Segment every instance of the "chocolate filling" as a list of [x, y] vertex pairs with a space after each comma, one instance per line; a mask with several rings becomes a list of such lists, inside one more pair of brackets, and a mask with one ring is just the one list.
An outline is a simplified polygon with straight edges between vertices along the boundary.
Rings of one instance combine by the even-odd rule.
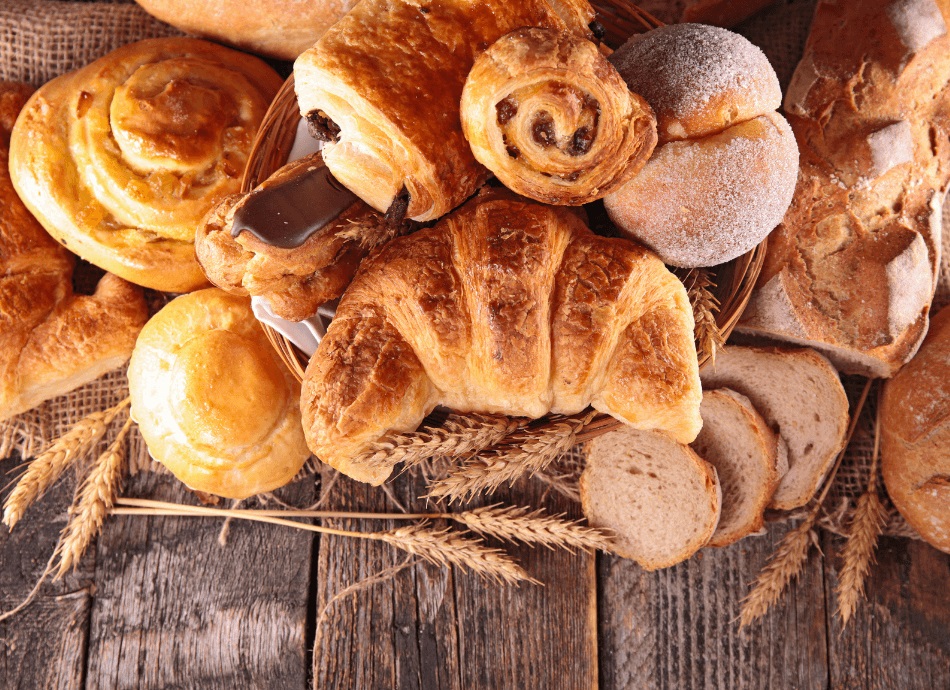
[[281, 249], [292, 249], [300, 246], [315, 233], [337, 218], [348, 208], [358, 201], [357, 197], [339, 183], [325, 166], [301, 168], [300, 173], [251, 193], [234, 214], [231, 235], [236, 238], [242, 231], [247, 231], [264, 243]]
[[313, 138], [324, 142], [335, 143], [339, 141], [340, 127], [321, 110], [313, 110], [306, 117], [308, 129], [310, 134]]
[[518, 105], [511, 97], [507, 97], [496, 104], [497, 121], [499, 125], [506, 125], [516, 114], [518, 110]]
[[384, 217], [385, 221], [390, 224], [399, 224], [403, 222], [405, 218], [411, 199], [410, 194], [404, 185], [402, 189], [393, 200]]

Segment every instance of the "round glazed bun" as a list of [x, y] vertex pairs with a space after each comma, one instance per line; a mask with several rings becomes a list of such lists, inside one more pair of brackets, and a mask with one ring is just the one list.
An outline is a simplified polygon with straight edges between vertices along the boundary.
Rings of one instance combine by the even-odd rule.
[[9, 166], [13, 182], [24, 203], [53, 237], [84, 259], [131, 282], [168, 292], [184, 292], [208, 284], [195, 257], [194, 241], [196, 225], [221, 198], [237, 192], [254, 135], [282, 79], [261, 60], [196, 38], [151, 39], [127, 45], [75, 72], [57, 78], [40, 88], [25, 106], [12, 132]]
[[251, 311], [249, 299], [212, 288], [185, 295], [170, 302], [146, 324], [137, 341], [128, 370], [132, 414], [152, 456], [192, 489], [236, 499], [275, 489], [291, 481], [310, 454], [304, 438], [299, 408], [300, 386], [280, 360]]
[[769, 113], [712, 135], [698, 139], [672, 142], [660, 147], [641, 172], [621, 189], [603, 200], [610, 218], [630, 236], [652, 249], [668, 264], [681, 267], [712, 266], [734, 259], [755, 247], [780, 223], [793, 197], [798, 173], [798, 149], [789, 124], [778, 113]]
[[259, 54], [284, 60], [292, 60], [314, 44], [328, 28], [350, 10], [357, 0], [261, 0], [254, 2], [243, 0], [216, 0], [212, 2], [196, 2], [192, 0], [136, 0], [149, 14], [190, 34], [223, 42]]
[[880, 412], [882, 473], [888, 493], [897, 509], [924, 540], [942, 551], [950, 553], [950, 307], [946, 307], [932, 320], [928, 334], [916, 356], [884, 385]]
[[778, 109], [782, 99], [781, 89], [775, 72], [763, 52], [742, 36], [721, 28], [700, 24], [673, 24], [631, 38], [610, 57], [631, 90], [643, 96], [654, 110], [660, 142], [693, 138], [721, 131], [729, 126]]

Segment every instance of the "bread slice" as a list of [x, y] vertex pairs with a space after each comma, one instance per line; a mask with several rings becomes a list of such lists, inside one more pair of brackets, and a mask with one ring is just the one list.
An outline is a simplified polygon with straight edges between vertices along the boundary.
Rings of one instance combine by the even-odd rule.
[[782, 479], [769, 506], [786, 511], [804, 505], [812, 498], [839, 451], [843, 448], [848, 420], [848, 400], [837, 373], [827, 359], [809, 348], [767, 348], [728, 346], [716, 356], [715, 365], [709, 364], [700, 371], [705, 388], [727, 387], [746, 396], [772, 429], [788, 443], [788, 471]]
[[583, 510], [591, 525], [612, 529], [615, 534], [614, 551], [617, 555], [634, 560], [647, 570], [669, 567], [688, 558], [706, 543], [714, 533], [720, 515], [721, 492], [714, 468], [700, 458], [687, 446], [678, 443], [662, 432], [643, 431], [625, 427], [594, 439], [587, 446], [587, 464], [579, 482]]
[[718, 526], [708, 546], [725, 546], [761, 529], [764, 522], [764, 513], [777, 487], [781, 477], [777, 469], [778, 451], [778, 439], [747, 397], [728, 389], [704, 391], [701, 407], [703, 427], [698, 437], [691, 445], [698, 455], [715, 467], [722, 490], [722, 508]]

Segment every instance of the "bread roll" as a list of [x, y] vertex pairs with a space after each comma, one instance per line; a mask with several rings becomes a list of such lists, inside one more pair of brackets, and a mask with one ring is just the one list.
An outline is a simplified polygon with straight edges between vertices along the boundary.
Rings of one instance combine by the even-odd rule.
[[950, 308], [945, 308], [933, 318], [926, 339], [915, 357], [884, 385], [880, 411], [881, 437], [881, 467], [886, 488], [894, 504], [907, 521], [929, 544], [950, 554]]
[[457, 410], [539, 417], [549, 412], [574, 414], [591, 405], [639, 429], [662, 429], [686, 443], [698, 434], [700, 394], [691, 308], [683, 285], [655, 256], [630, 241], [594, 236], [573, 211], [524, 201], [502, 190], [484, 192], [435, 226], [392, 241], [362, 264], [306, 372], [301, 399], [307, 441], [318, 457], [350, 477], [378, 484], [388, 478], [392, 467], [356, 464], [351, 459], [389, 432], [413, 431], [437, 403]]
[[586, 445], [587, 463], [580, 480], [581, 501], [586, 518], [592, 526], [610, 529], [614, 533], [613, 550], [617, 555], [634, 560], [647, 570], [669, 567], [688, 558], [709, 541], [719, 522], [722, 496], [715, 469], [696, 455], [688, 446], [679, 444], [663, 433], [624, 428], [597, 437]]
[[666, 263], [683, 267], [712, 266], [732, 260], [756, 247], [779, 224], [793, 196], [798, 168], [798, 148], [787, 122], [773, 110], [780, 104], [781, 94], [776, 74], [761, 50], [739, 35], [715, 27], [693, 24], [667, 26], [632, 38], [610, 58], [632, 90], [644, 96], [656, 114], [660, 147], [639, 174], [604, 200], [610, 219], [626, 234], [652, 248]]
[[326, 30], [342, 17], [356, 4], [356, 0], [257, 0], [251, 3], [244, 0], [215, 0], [211, 2], [196, 2], [192, 0], [135, 0], [151, 15], [190, 34], [235, 46], [250, 52], [284, 60], [292, 60], [314, 44]]
[[309, 456], [300, 422], [298, 384], [277, 355], [251, 311], [249, 300], [211, 287], [174, 299], [149, 321], [137, 340], [128, 371], [132, 414], [153, 458], [167, 467], [177, 477], [194, 490], [237, 499], [272, 490], [290, 482]]
[[842, 371], [881, 377], [891, 376], [913, 355], [925, 333], [939, 257], [941, 208], [950, 178], [950, 40], [950, 0], [869, 0], [855, 3], [819, 2], [803, 57], [793, 77], [785, 99], [785, 109], [801, 150], [801, 169], [792, 206], [771, 239], [767, 258], [749, 305], [738, 326], [738, 331], [817, 347]]
[[195, 227], [221, 197], [237, 192], [249, 149], [260, 121], [281, 82], [277, 74], [258, 59], [204, 41], [176, 38], [147, 40], [124, 46], [82, 69], [49, 82], [32, 96], [17, 122], [11, 139], [10, 170], [16, 189], [35, 216], [54, 237], [81, 257], [134, 283], [159, 290], [181, 292], [207, 284], [193, 251]]
[[655, 121], [646, 100], [629, 91], [623, 80], [594, 43], [570, 33], [538, 28], [521, 28], [501, 38], [477, 58], [463, 88], [461, 106], [462, 128], [476, 159], [494, 173], [509, 189], [534, 200], [560, 205], [580, 205], [598, 199], [625, 183], [644, 166], [656, 143]]
[[477, 55], [503, 35], [523, 26], [539, 26], [590, 36], [587, 26], [594, 12], [585, 0], [542, 0], [463, 2], [456, 0], [433, 0], [422, 5], [408, 0], [363, 0], [294, 63], [294, 76], [301, 114], [311, 122], [313, 132], [327, 141], [323, 156], [333, 175], [374, 209], [422, 221], [437, 219], [470, 197], [487, 177], [485, 169], [477, 163], [463, 135], [458, 113], [463, 85]]
[[6, 419], [91, 381], [123, 364], [130, 356], [137, 335], [147, 319], [147, 308], [141, 290], [110, 274], [102, 278], [93, 296], [73, 295], [72, 280], [74, 258], [47, 234], [18, 198], [8, 173], [8, 151], [10, 136], [17, 115], [33, 90], [26, 85], [0, 81], [0, 420]]

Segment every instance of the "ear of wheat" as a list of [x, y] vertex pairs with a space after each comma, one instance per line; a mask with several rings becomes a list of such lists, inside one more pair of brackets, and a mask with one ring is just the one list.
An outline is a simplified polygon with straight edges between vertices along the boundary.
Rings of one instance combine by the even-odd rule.
[[716, 314], [719, 310], [720, 304], [712, 292], [715, 285], [706, 269], [700, 268], [692, 268], [684, 279], [687, 289], [688, 296], [693, 309], [695, 328], [695, 337], [701, 351], [709, 354], [710, 361], [714, 363], [717, 351], [726, 344], [716, 321]]
[[557, 547], [571, 550], [578, 548], [588, 551], [609, 550], [612, 545], [611, 537], [606, 531], [586, 526], [577, 521], [566, 520], [563, 515], [550, 516], [542, 509], [532, 510], [526, 507], [493, 505], [446, 516], [481, 534], [507, 541], [541, 545], [551, 548]]
[[33, 459], [4, 504], [3, 522], [11, 529], [19, 521], [28, 507], [54, 484], [68, 467], [88, 454], [103, 437], [112, 421], [129, 403], [128, 398], [114, 407], [106, 410], [94, 413], [81, 420], [65, 434], [55, 441]]

